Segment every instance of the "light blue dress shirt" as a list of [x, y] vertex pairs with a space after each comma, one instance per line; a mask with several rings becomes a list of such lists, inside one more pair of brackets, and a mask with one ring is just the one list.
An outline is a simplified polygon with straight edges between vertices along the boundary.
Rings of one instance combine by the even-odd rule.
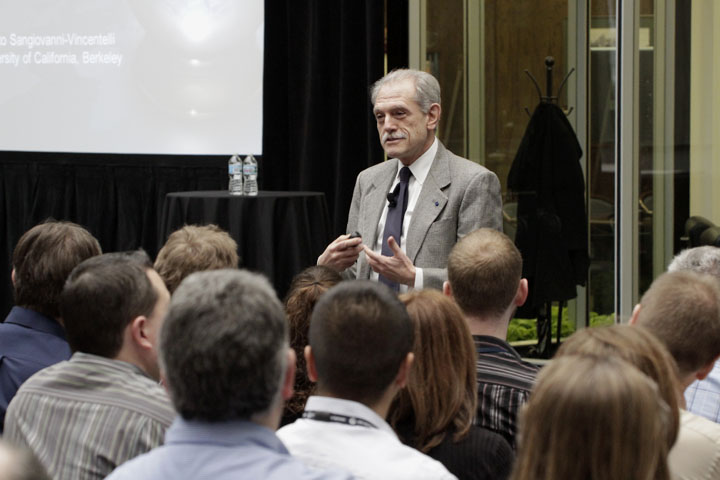
[[720, 361], [717, 361], [709, 375], [705, 379], [693, 382], [685, 391], [685, 397], [688, 411], [706, 418], [720, 424]]
[[249, 421], [239, 421], [212, 423], [184, 420], [178, 416], [166, 433], [165, 444], [118, 467], [106, 480], [136, 480], [153, 479], [194, 480], [203, 479], [224, 480], [244, 478], [251, 479], [311, 479], [344, 480], [352, 478], [349, 474], [312, 470], [290, 455], [285, 447], [272, 430]]

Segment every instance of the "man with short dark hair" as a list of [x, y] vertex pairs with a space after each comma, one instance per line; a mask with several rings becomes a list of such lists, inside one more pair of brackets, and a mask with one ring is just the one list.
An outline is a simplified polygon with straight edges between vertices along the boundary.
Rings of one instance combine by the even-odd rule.
[[514, 448], [516, 443], [517, 415], [520, 408], [527, 400], [534, 383], [538, 368], [530, 363], [523, 361], [519, 355], [506, 341], [508, 326], [516, 309], [524, 303], [528, 293], [527, 279], [522, 278], [522, 257], [512, 241], [505, 234], [486, 228], [474, 231], [459, 241], [452, 250], [448, 262], [448, 280], [444, 286], [445, 294], [452, 296], [463, 312], [475, 342], [477, 354], [478, 402], [478, 424], [503, 435]]
[[66, 279], [74, 267], [87, 258], [101, 254], [100, 244], [87, 230], [76, 224], [69, 222], [47, 221], [32, 228], [22, 235], [15, 248], [12, 260], [12, 279], [15, 305], [0, 327], [0, 434], [8, 405], [22, 383], [39, 370], [69, 358], [71, 354], [60, 319], [58, 300]]
[[[655, 279], [633, 312], [630, 323], [649, 330], [666, 345], [678, 368], [678, 394], [682, 396], [685, 390], [694, 380], [706, 378], [720, 356], [720, 285], [715, 277], [690, 271], [676, 271], [663, 274]], [[720, 425], [682, 409], [678, 437], [668, 457], [668, 464], [674, 478], [692, 479], [717, 478], [720, 471]]]
[[405, 386], [413, 359], [413, 328], [405, 307], [390, 289], [374, 282], [356, 281], [342, 283], [332, 288], [320, 298], [311, 317], [309, 340], [305, 353], [309, 378], [317, 383], [317, 394], [309, 398], [302, 418], [280, 429], [278, 434], [292, 454], [314, 467], [344, 467], [358, 478], [397, 479], [455, 479], [443, 465], [418, 451], [402, 444], [385, 420], [391, 403], [398, 391]]
[[228, 233], [213, 224], [201, 226], [195, 225], [187, 225], [173, 232], [159, 252], [153, 266], [164, 281], [171, 295], [184, 278], [194, 272], [227, 268], [237, 268], [239, 259], [237, 251], [237, 243]]
[[[710, 373], [704, 379], [696, 380], [685, 390], [684, 394], [688, 411], [706, 418], [720, 424], [720, 361], [716, 361]], [[701, 246], [684, 250], [675, 256], [668, 267], [668, 271], [689, 271], [711, 275], [720, 282], [720, 248], [712, 246]]]
[[44, 369], [25, 382], [9, 406], [5, 422], [5, 435], [10, 441], [29, 446], [55, 480], [93, 480], [105, 478], [116, 466], [159, 445], [175, 414], [164, 390], [158, 383], [159, 371], [156, 349], [158, 334], [164, 318], [170, 295], [144, 252], [106, 254], [88, 259], [76, 267], [68, 278], [60, 299], [60, 309], [73, 355], [69, 360]]
[[347, 475], [312, 471], [290, 456], [274, 432], [280, 420], [284, 401], [291, 396], [294, 377], [294, 351], [289, 348], [287, 328], [283, 309], [272, 288], [263, 276], [233, 269], [193, 273], [183, 281], [173, 296], [160, 341], [160, 351], [163, 373], [172, 400], [179, 414], [167, 432], [164, 445], [121, 466], [108, 478], [114, 480], [172, 479], [177, 480], [211, 479], [218, 480], [243, 478], [254, 479], [348, 479]]

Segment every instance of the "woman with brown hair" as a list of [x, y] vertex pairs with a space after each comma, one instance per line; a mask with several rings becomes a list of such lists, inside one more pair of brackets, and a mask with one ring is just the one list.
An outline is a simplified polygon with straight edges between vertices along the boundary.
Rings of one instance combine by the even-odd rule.
[[669, 480], [667, 457], [669, 432], [674, 428], [671, 410], [661, 396], [655, 382], [631, 364], [612, 356], [568, 355], [556, 358], [541, 370], [536, 384], [520, 417], [519, 444], [518, 456], [512, 476], [512, 480], [547, 480], [570, 479], [605, 480], [631, 479], [636, 480]]
[[402, 441], [443, 463], [448, 470], [460, 479], [505, 479], [510, 472], [514, 455], [507, 441], [499, 435], [473, 424], [477, 401], [477, 390], [475, 366], [475, 349], [471, 334], [459, 308], [450, 298], [434, 290], [422, 290], [400, 295], [414, 324], [415, 338], [413, 351], [415, 360], [406, 386], [395, 399], [388, 415], [389, 422], [397, 432]]
[[289, 326], [290, 346], [294, 349], [296, 356], [296, 368], [294, 390], [294, 394], [287, 402], [283, 414], [281, 425], [291, 423], [301, 416], [308, 398], [314, 390], [314, 384], [308, 379], [304, 353], [304, 349], [308, 342], [308, 335], [310, 319], [315, 304], [323, 293], [342, 281], [342, 277], [333, 269], [322, 266], [313, 266], [306, 269], [295, 276], [291, 284], [285, 300], [285, 308]]

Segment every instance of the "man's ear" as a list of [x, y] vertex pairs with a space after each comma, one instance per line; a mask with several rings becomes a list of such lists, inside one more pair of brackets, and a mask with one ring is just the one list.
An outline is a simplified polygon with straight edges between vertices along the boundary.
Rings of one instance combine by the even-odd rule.
[[11, 272], [11, 281], [13, 286], [15, 286], [16, 280], [16, 275], [15, 268], [13, 268]]
[[318, 378], [316, 366], [311, 346], [307, 345], [304, 349], [304, 355], [306, 362], [306, 367], [308, 379], [313, 382], [317, 382]]
[[294, 392], [294, 386], [296, 366], [296, 356], [295, 352], [292, 348], [288, 348], [287, 357], [287, 365], [283, 381], [282, 388], [282, 396], [283, 400], [287, 400], [291, 398]]
[[629, 324], [632, 325], [636, 325], [640, 312], [642, 308], [642, 305], [638, 303], [634, 308], [630, 318], [629, 320]]
[[428, 120], [427, 126], [428, 130], [435, 130], [437, 127], [440, 119], [441, 113], [441, 107], [438, 103], [433, 103], [430, 107], [427, 114]]
[[452, 297], [452, 289], [450, 284], [448, 280], [446, 280], [445, 282], [444, 280], [442, 291], [443, 294], [449, 297]]
[[514, 300], [514, 304], [519, 307], [523, 305], [527, 299], [529, 292], [528, 282], [526, 278], [521, 278]]
[[395, 379], [395, 385], [400, 389], [406, 386], [408, 381], [412, 365], [414, 361], [414, 354], [411, 352], [409, 352], [404, 360], [401, 364]]
[[152, 350], [154, 346], [147, 333], [147, 329], [149, 325], [148, 318], [142, 315], [134, 318], [131, 322], [128, 328], [130, 328], [130, 334], [132, 339], [136, 345], [145, 350]]

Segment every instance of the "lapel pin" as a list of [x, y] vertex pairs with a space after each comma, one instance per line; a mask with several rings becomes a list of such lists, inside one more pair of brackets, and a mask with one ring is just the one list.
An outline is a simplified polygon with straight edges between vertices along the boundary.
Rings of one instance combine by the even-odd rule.
[[437, 201], [435, 201], [434, 204], [437, 208], [439, 206], [439, 202]]

